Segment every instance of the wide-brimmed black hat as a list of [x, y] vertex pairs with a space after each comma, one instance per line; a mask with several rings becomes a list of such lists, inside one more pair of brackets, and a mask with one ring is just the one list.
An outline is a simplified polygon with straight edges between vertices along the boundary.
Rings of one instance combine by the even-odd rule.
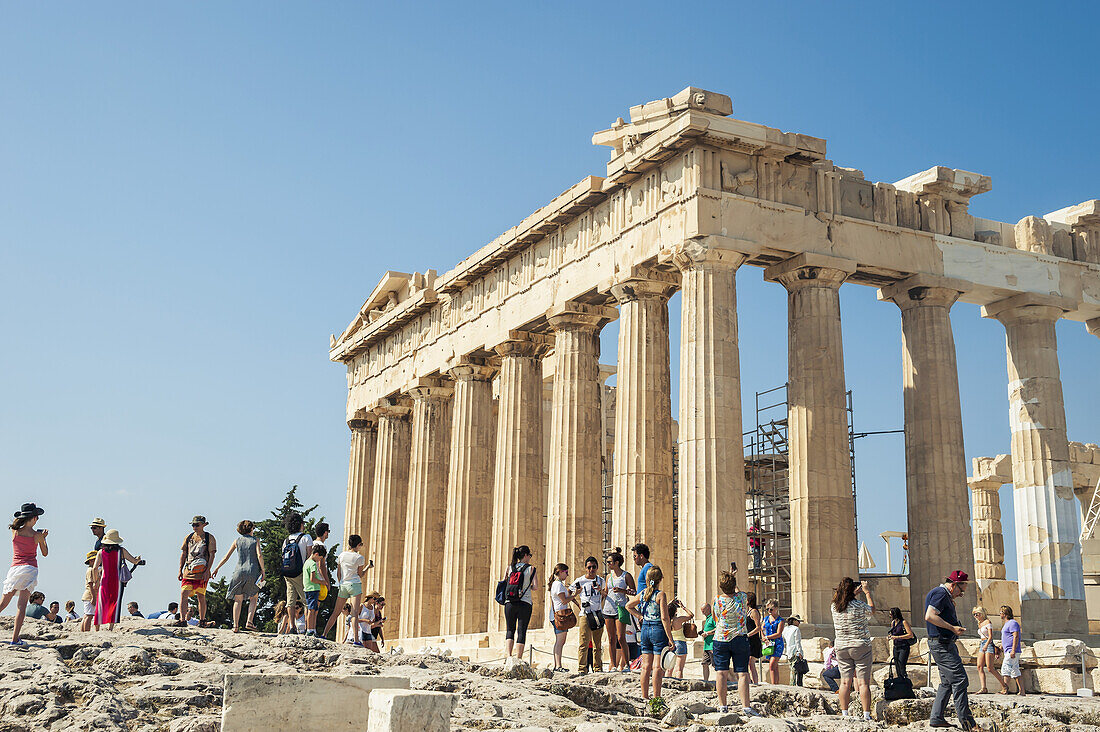
[[20, 518], [36, 516], [40, 516], [44, 514], [44, 509], [37, 507], [35, 503], [24, 503], [21, 507], [20, 511], [15, 512], [14, 517], [16, 518]]

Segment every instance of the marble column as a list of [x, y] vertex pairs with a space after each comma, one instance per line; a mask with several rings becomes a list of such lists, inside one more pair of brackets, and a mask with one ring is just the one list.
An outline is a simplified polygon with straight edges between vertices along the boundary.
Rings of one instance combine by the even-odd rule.
[[859, 577], [846, 404], [839, 287], [856, 268], [853, 261], [817, 254], [802, 254], [766, 269], [764, 278], [780, 282], [788, 291], [788, 401], [789, 481], [792, 559], [792, 603], [794, 612], [811, 624], [831, 625], [832, 590], [842, 577]]
[[410, 638], [439, 635], [440, 630], [440, 608], [442, 601], [442, 578], [439, 565], [444, 547], [444, 532], [451, 421], [450, 398], [454, 390], [445, 380], [438, 378], [420, 378], [406, 389], [412, 400], [412, 434], [409, 467], [408, 496], [405, 526], [404, 560], [402, 570], [402, 605], [400, 619], [403, 638]]
[[613, 463], [611, 544], [629, 552], [631, 547], [640, 542], [650, 546], [652, 561], [671, 573], [673, 561], [672, 434], [668, 299], [676, 288], [677, 278], [649, 268], [639, 268], [632, 277], [612, 287], [610, 291], [620, 305]]
[[745, 516], [746, 492], [742, 443], [739, 438], [742, 433], [741, 394], [735, 276], [746, 255], [734, 251], [710, 247], [696, 240], [687, 240], [674, 251], [673, 261], [681, 271], [681, 320], [678, 449], [678, 562], [677, 595], [695, 610], [714, 593], [718, 574], [734, 560], [742, 570], [738, 578], [747, 586], [748, 556]]
[[1073, 490], [1055, 327], [1063, 312], [1073, 307], [1070, 301], [1048, 296], [1024, 294], [984, 306], [983, 315], [996, 318], [1006, 327], [1014, 505], [1021, 610], [1028, 623], [1049, 633], [1087, 631], [1082, 558], [1079, 540], [1081, 518]]
[[[917, 274], [879, 291], [879, 299], [892, 301], [902, 310], [902, 359], [909, 556], [910, 606], [919, 620], [925, 594], [956, 569], [974, 576], [974, 557], [970, 529], [970, 513], [956, 354], [949, 310], [962, 293], [964, 284], [956, 280]], [[972, 608], [977, 602], [976, 582], [970, 583], [958, 606]]]
[[[500, 359], [500, 372], [498, 382], [498, 418], [496, 434], [496, 456], [493, 486], [493, 526], [491, 534], [490, 573], [502, 573], [510, 560], [512, 549], [520, 545], [530, 546], [536, 567], [545, 563], [546, 493], [543, 471], [543, 392], [541, 360], [547, 348], [549, 339], [515, 331], [510, 339], [494, 348]], [[536, 586], [532, 591], [533, 609], [530, 628], [542, 627], [543, 592]], [[488, 605], [489, 632], [504, 630], [502, 607], [491, 601]], [[540, 572], [538, 582], [547, 581]]]
[[599, 330], [618, 315], [614, 308], [570, 302], [548, 310], [547, 318], [555, 336], [555, 369], [552, 402], [550, 463], [544, 566], [549, 569], [559, 562], [567, 563], [572, 576], [581, 573], [583, 560], [588, 556], [602, 557], [602, 498], [600, 464], [601, 403], [599, 365]]
[[375, 567], [364, 575], [364, 589], [373, 589], [386, 598], [388, 622], [386, 632], [394, 638], [401, 637], [401, 601], [411, 436], [409, 415], [411, 410], [407, 400], [391, 400], [382, 400], [372, 411], [377, 416], [377, 432], [374, 486], [368, 536], [363, 537], [368, 547], [368, 560], [375, 561]]
[[347, 422], [351, 433], [347, 495], [343, 539], [343, 545], [347, 545], [348, 537], [354, 534], [358, 535], [365, 541], [361, 551], [365, 552], [368, 533], [374, 480], [376, 441], [376, 427], [373, 415], [368, 418], [358, 417]]
[[447, 375], [453, 380], [454, 388], [450, 441], [449, 471], [447, 480], [446, 519], [442, 559], [443, 601], [440, 605], [440, 633], [446, 635], [473, 633], [485, 630], [492, 573], [488, 561], [493, 509], [491, 504], [493, 475], [492, 458], [494, 435], [492, 379], [496, 369], [480, 363], [466, 363], [448, 370]]
[[973, 547], [975, 562], [974, 580], [980, 585], [991, 580], [1003, 580], [1007, 577], [1004, 562], [1005, 556], [999, 492], [1003, 483], [998, 479], [988, 480], [976, 479], [969, 482], [973, 505], [972, 513]]

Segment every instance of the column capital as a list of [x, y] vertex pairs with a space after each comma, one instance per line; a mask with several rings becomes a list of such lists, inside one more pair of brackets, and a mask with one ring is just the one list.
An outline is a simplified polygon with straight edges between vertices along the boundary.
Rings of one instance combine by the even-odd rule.
[[433, 400], [442, 401], [450, 398], [453, 393], [453, 387], [447, 381], [440, 377], [421, 377], [408, 383], [402, 391], [410, 396], [414, 401], [427, 400]]
[[961, 280], [925, 274], [915, 274], [878, 290], [877, 298], [881, 301], [892, 301], [903, 311], [916, 307], [927, 307], [936, 306], [950, 308], [966, 290], [966, 283]]
[[551, 327], [555, 330], [586, 330], [594, 333], [605, 325], [618, 317], [617, 309], [611, 307], [582, 303], [575, 301], [569, 301], [546, 310], [546, 317]]
[[508, 333], [507, 339], [491, 348], [500, 358], [511, 357], [521, 357], [540, 358], [553, 348], [554, 342], [553, 336], [518, 330], [513, 330]]
[[632, 268], [628, 276], [621, 281], [611, 286], [610, 291], [619, 304], [644, 299], [654, 299], [666, 302], [679, 285], [679, 277], [675, 274], [664, 272], [648, 266], [638, 266]]
[[764, 278], [769, 281], [777, 281], [790, 291], [807, 287], [819, 287], [838, 289], [849, 276], [856, 271], [857, 266], [855, 261], [827, 255], [806, 252], [799, 254], [789, 259], [766, 268], [764, 272]]
[[998, 478], [968, 478], [968, 488], [973, 492], [986, 491], [988, 492], [999, 493], [1001, 487], [1007, 483]]
[[347, 422], [349, 429], [354, 432], [365, 431], [372, 431], [376, 426], [376, 416], [368, 412], [361, 414], [357, 412], [356, 416], [351, 419]]
[[669, 261], [682, 271], [706, 268], [723, 269], [734, 271], [749, 257], [743, 252], [719, 246], [713, 241], [713, 237], [688, 239], [676, 245], [669, 250], [666, 256]]
[[1088, 332], [1096, 336], [1100, 337], [1100, 316], [1086, 321], [1086, 327]]
[[411, 412], [411, 404], [410, 400], [403, 396], [396, 396], [392, 397], [387, 397], [377, 400], [374, 405], [367, 410], [378, 417], [393, 418], [400, 418], [407, 417]]
[[1021, 321], [1055, 321], [1062, 317], [1064, 313], [1075, 309], [1075, 304], [1071, 299], [1050, 295], [1043, 295], [1036, 293], [1023, 293], [982, 306], [982, 317], [996, 319], [1005, 324]]
[[476, 363], [469, 361], [465, 361], [447, 370], [446, 375], [450, 378], [456, 381], [487, 381], [491, 380], [498, 370], [495, 367], [481, 363]]

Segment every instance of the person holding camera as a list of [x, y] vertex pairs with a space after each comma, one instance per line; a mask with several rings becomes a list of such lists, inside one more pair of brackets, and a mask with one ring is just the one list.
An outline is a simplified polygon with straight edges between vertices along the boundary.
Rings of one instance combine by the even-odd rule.
[[849, 577], [844, 577], [835, 589], [831, 612], [836, 635], [834, 646], [840, 674], [839, 701], [843, 716], [847, 716], [853, 682], [857, 688], [865, 720], [871, 720], [871, 699], [870, 686], [872, 675], [873, 652], [868, 623], [874, 610], [874, 600], [863, 585]]
[[586, 672], [589, 645], [592, 645], [592, 671], [602, 673], [602, 658], [603, 630], [604, 622], [601, 611], [606, 595], [606, 582], [598, 573], [600, 565], [595, 557], [590, 556], [585, 561], [585, 574], [574, 580], [571, 587], [579, 601], [584, 617], [578, 624], [580, 632], [578, 648], [578, 672]]

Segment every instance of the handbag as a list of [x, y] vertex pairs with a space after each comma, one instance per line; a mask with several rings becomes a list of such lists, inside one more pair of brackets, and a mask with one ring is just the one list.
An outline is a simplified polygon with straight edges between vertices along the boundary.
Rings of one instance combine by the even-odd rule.
[[695, 624], [690, 622], [684, 622], [681, 629], [684, 638], [693, 639], [698, 637], [698, 630]]
[[792, 660], [791, 665], [793, 671], [798, 674], [807, 674], [809, 670], [808, 662], [801, 655]]
[[572, 609], [568, 608], [554, 612], [554, 626], [556, 630], [563, 631], [571, 629], [577, 625], [577, 618]]
[[883, 684], [883, 691], [885, 700], [890, 701], [901, 699], [916, 699], [912, 682], [908, 677], [895, 677], [894, 672], [894, 666], [891, 662], [889, 675]]
[[132, 580], [132, 571], [125, 560], [123, 558], [120, 563], [119, 576], [120, 583], [124, 585]]
[[774, 641], [772, 641], [762, 647], [762, 658], [769, 659], [775, 655], [775, 645]]

